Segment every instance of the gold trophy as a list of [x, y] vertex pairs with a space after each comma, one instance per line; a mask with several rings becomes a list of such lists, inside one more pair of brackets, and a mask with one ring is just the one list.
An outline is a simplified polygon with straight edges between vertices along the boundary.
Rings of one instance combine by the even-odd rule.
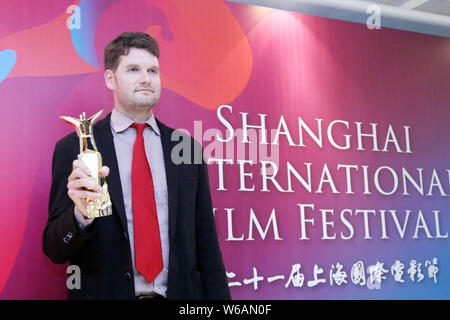
[[[79, 119], [67, 116], [60, 116], [61, 119], [74, 125], [80, 142], [80, 153], [77, 158], [82, 161], [89, 169], [91, 173], [91, 177], [102, 187], [102, 191], [103, 197], [100, 199], [87, 199], [87, 210], [88, 218], [94, 218], [112, 215], [112, 206], [108, 190], [108, 186], [104, 177], [99, 177], [99, 171], [102, 167], [102, 158], [100, 152], [98, 152], [93, 135], [93, 122], [104, 112], [101, 109], [100, 111], [88, 119], [86, 119], [85, 112], [81, 113]], [[90, 139], [94, 150], [88, 148], [88, 139]]]

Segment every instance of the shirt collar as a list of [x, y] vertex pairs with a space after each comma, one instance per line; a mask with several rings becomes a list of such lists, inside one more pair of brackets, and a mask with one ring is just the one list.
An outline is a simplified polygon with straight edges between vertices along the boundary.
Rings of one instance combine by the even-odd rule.
[[[111, 115], [111, 126], [115, 133], [119, 133], [124, 131], [130, 127], [135, 121], [129, 118], [129, 117], [113, 108]], [[156, 122], [154, 114], [152, 112], [152, 115], [145, 121], [154, 132], [159, 136], [160, 136], [160, 132]]]

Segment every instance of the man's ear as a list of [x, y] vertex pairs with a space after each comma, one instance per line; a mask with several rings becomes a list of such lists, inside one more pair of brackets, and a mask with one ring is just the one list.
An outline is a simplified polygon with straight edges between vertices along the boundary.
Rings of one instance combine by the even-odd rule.
[[108, 70], [105, 71], [104, 76], [106, 86], [111, 90], [114, 90], [115, 88], [115, 82], [114, 75], [113, 71], [108, 69]]

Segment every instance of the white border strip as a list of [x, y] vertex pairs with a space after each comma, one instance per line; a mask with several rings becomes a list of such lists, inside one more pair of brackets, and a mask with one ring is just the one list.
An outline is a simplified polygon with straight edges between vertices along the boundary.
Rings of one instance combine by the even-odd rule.
[[359, 1], [355, 0], [351, 1], [335, 0], [225, 0], [231, 2], [243, 3], [261, 6], [304, 13], [324, 17], [366, 24], [370, 14], [366, 13], [367, 9], [371, 6], [378, 6], [381, 11], [381, 26], [384, 27], [435, 35], [447, 37], [450, 37], [450, 17], [418, 11], [387, 6], [382, 4]]

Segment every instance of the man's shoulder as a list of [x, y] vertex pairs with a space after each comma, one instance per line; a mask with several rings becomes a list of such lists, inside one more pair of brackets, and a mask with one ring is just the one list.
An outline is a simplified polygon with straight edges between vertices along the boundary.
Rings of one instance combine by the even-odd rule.
[[59, 140], [57, 141], [56, 145], [63, 146], [77, 144], [79, 143], [77, 134], [75, 133], [77, 132], [73, 132], [68, 134]]
[[168, 134], [172, 135], [175, 130], [176, 132], [176, 129], [171, 127], [167, 125], [159, 119], [155, 117], [155, 120], [157, 124], [158, 128], [162, 134]]

